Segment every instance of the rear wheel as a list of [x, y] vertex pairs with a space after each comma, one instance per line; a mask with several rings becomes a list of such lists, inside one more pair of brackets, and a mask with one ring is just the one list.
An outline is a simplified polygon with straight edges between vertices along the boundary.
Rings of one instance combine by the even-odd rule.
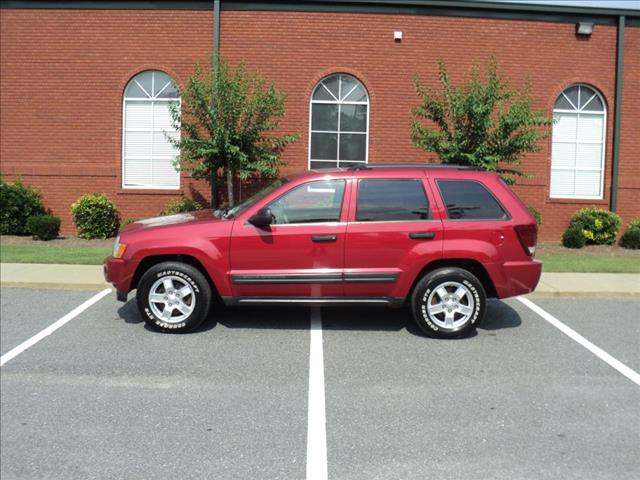
[[484, 316], [486, 308], [486, 295], [481, 282], [471, 273], [465, 269], [451, 267], [439, 269], [429, 273], [420, 280], [414, 289], [411, 300], [413, 315], [419, 327], [430, 336], [438, 338], [454, 338], [468, 335], [474, 331]]
[[165, 332], [185, 332], [197, 328], [205, 319], [209, 310], [211, 302], [211, 288], [207, 280], [201, 272], [193, 266], [178, 262], [163, 262], [152, 267], [143, 275], [139, 282], [136, 296], [139, 311], [147, 324], [157, 330]]

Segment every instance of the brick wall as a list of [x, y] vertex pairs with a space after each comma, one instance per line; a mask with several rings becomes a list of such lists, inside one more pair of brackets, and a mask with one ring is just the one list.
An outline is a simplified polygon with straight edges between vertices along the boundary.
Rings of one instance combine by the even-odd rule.
[[131, 76], [147, 69], [163, 70], [180, 82], [188, 77], [196, 61], [209, 62], [212, 42], [212, 13], [204, 11], [98, 10], [19, 10], [3, 9], [1, 17], [1, 45], [0, 156], [4, 178], [21, 177], [24, 183], [42, 187], [45, 206], [63, 219], [62, 233], [74, 233], [68, 208], [82, 193], [103, 192], [115, 202], [123, 218], [156, 215], [169, 199], [190, 191], [190, 184], [184, 181], [180, 192], [121, 189], [122, 94]]
[[[410, 108], [417, 103], [412, 81], [417, 74], [427, 83], [437, 85], [436, 58], [443, 57], [454, 81], [463, 79], [473, 62], [484, 63], [491, 54], [496, 54], [501, 69], [518, 88], [531, 79], [534, 91], [534, 106], [551, 112], [556, 96], [571, 83], [590, 83], [604, 95], [608, 108], [605, 185], [605, 199], [595, 202], [549, 200], [550, 139], [543, 142], [543, 151], [526, 156], [521, 169], [534, 175], [534, 179], [521, 181], [517, 191], [527, 203], [540, 209], [544, 217], [542, 239], [558, 239], [575, 209], [592, 204], [609, 207], [615, 72], [616, 27], [597, 25], [588, 41], [575, 38], [575, 24], [523, 21], [395, 15], [224, 11], [221, 20], [222, 55], [232, 63], [244, 59], [250, 68], [258, 68], [288, 93], [287, 112], [281, 131], [301, 133], [300, 141], [285, 150], [285, 173], [302, 170], [307, 167], [309, 103], [310, 93], [318, 80], [334, 72], [350, 72], [364, 83], [370, 94], [369, 162], [421, 162], [435, 157], [411, 146], [409, 139]], [[65, 233], [72, 231], [67, 208], [81, 192], [102, 190], [115, 200], [124, 217], [154, 215], [175, 193], [121, 190], [120, 186], [122, 97], [124, 87], [133, 74], [145, 69], [163, 69], [182, 85], [196, 61], [207, 61], [212, 47], [212, 13], [204, 11], [3, 10], [1, 23], [2, 113], [2, 173], [7, 176], [20, 174], [25, 182], [42, 186], [47, 206], [63, 217]], [[640, 168], [637, 160], [640, 99], [634, 87], [640, 74], [640, 29], [627, 28], [619, 210], [626, 220], [640, 215], [640, 210], [633, 198], [640, 186]], [[208, 198], [208, 186], [183, 179], [183, 193]], [[402, 43], [393, 42], [393, 30], [404, 32]]]
[[618, 212], [626, 223], [640, 216], [640, 28], [625, 28], [625, 60], [623, 82], [623, 101], [621, 110], [622, 114], [622, 131], [620, 147], [620, 159], [618, 183]]

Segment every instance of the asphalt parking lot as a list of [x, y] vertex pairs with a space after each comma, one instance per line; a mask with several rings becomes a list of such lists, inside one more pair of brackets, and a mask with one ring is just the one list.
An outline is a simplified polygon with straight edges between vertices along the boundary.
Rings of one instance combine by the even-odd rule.
[[[419, 332], [407, 310], [360, 308], [230, 308], [217, 310], [213, 319], [191, 335], [165, 335], [148, 330], [137, 314], [133, 299], [123, 306], [112, 292], [28, 349], [6, 362], [1, 370], [1, 425], [0, 476], [4, 479], [140, 478], [283, 479], [323, 478], [322, 471], [307, 471], [307, 465], [325, 465], [330, 479], [640, 479], [640, 387], [516, 299], [491, 302], [485, 322], [473, 338], [449, 341], [427, 339]], [[535, 303], [637, 373], [640, 369], [640, 301], [631, 299], [535, 299]], [[0, 352], [3, 356], [93, 296], [96, 292], [2, 288]], [[322, 330], [309, 332], [312, 315], [321, 320]], [[324, 398], [317, 399], [317, 373], [324, 382]], [[322, 338], [321, 349], [313, 351], [313, 341]]]

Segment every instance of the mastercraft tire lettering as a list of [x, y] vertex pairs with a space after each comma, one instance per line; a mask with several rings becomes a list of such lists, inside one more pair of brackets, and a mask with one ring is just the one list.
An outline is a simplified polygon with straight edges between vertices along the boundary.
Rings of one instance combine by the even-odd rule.
[[415, 287], [411, 299], [413, 315], [418, 325], [427, 335], [440, 338], [455, 338], [470, 335], [484, 316], [486, 308], [486, 294], [480, 281], [469, 271], [459, 268], [442, 268], [429, 273], [422, 278]]
[[164, 262], [151, 267], [142, 277], [139, 283], [136, 296], [139, 310], [146, 323], [154, 329], [164, 332], [185, 332], [197, 328], [207, 316], [211, 301], [211, 288], [207, 280], [201, 272], [193, 266], [177, 262]]

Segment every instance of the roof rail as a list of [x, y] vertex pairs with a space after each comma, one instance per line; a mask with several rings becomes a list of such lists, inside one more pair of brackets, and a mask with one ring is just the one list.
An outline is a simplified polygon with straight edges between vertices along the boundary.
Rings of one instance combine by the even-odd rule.
[[464, 170], [482, 171], [484, 169], [474, 166], [470, 166], [450, 164], [434, 164], [426, 163], [428, 164], [414, 163], [376, 163], [372, 164], [354, 165], [347, 168], [348, 171], [365, 170], [381, 168], [418, 168], [441, 169]]

